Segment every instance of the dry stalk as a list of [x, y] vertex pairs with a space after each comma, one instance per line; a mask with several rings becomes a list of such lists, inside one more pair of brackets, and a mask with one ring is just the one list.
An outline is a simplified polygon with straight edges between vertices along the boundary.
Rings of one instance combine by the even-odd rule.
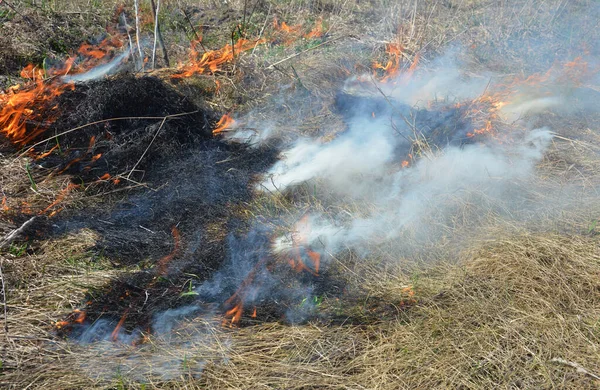
[[294, 54], [274, 63], [266, 67], [265, 69], [271, 69], [280, 64], [294, 58], [299, 56], [305, 53], [316, 49], [320, 47], [338, 40], [344, 37], [342, 36], [339, 37], [330, 39], [330, 40], [321, 43], [315, 46]]

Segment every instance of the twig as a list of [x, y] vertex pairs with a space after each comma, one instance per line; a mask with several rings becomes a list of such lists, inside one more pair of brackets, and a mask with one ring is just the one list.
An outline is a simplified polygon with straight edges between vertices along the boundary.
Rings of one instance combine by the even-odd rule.
[[0, 249], [4, 248], [11, 244], [18, 236], [21, 233], [38, 217], [34, 216], [28, 220], [20, 227], [14, 230], [8, 234], [0, 240]]
[[3, 302], [4, 322], [4, 329], [6, 334], [8, 334], [8, 327], [7, 306], [7, 302], [6, 291], [3, 274], [2, 269], [2, 259], [0, 256], [0, 276], [1, 290], [3, 299], [2, 304]]
[[153, 53], [152, 62], [153, 70], [155, 66], [155, 56], [157, 40], [161, 48], [166, 67], [169, 67], [170, 65], [168, 54], [164, 42], [158, 18], [159, 14], [160, 4], [160, 0], [157, 0], [156, 6], [154, 3], [154, 0], [151, 0], [152, 9], [154, 13], [155, 21], [155, 27], [154, 36], [155, 34]]
[[22, 14], [11, 4], [8, 1], [4, 0], [0, 0], [0, 4], [6, 4], [7, 8], [8, 7], [14, 12], [18, 15], [22, 17], [25, 21], [33, 27], [35, 27], [35, 25], [30, 18]]
[[136, 43], [139, 55], [139, 69], [140, 71], [143, 66], [143, 60], [141, 48], [140, 44], [139, 23], [139, 17], [138, 0], [134, 0], [135, 16], [135, 23], [136, 39]]
[[151, 0], [155, 19], [154, 22], [154, 37], [152, 55], [152, 59], [151, 61], [152, 65], [152, 69], [155, 69], [156, 64], [156, 60], [155, 57], [158, 38], [157, 29], [158, 31], [158, 16], [159, 12], [160, 0], [157, 0], [157, 4], [155, 7], [154, 2], [154, 0]]
[[265, 21], [262, 27], [258, 37], [257, 42], [254, 47], [251, 54], [255, 54], [254, 53], [261, 39], [267, 24], [267, 22], [270, 16], [271, 7], [271, 3], [269, 3], [269, 8], [267, 12], [267, 17], [266, 15]]
[[[412, 128], [411, 124], [410, 123], [404, 115], [403, 113], [398, 110], [390, 100], [388, 96], [384, 93], [378, 85], [374, 78], [371, 75], [371, 80], [373, 84], [378, 91], [384, 98], [393, 111], [401, 117], [407, 125]], [[412, 140], [407, 136], [401, 132], [396, 128], [394, 128], [395, 131], [409, 142], [411, 143], [415, 140]], [[415, 129], [413, 127], [413, 133], [415, 133]], [[393, 124], [393, 119], [392, 122]]]
[[141, 156], [135, 164], [126, 177], [128, 180], [136, 168], [145, 156], [148, 151], [160, 132], [164, 125], [167, 119], [167, 117], [165, 117], [162, 121], [154, 136], [149, 144]]
[[343, 36], [339, 36], [341, 37], [334, 38], [317, 45], [311, 48], [306, 49], [298, 53], [292, 55], [272, 64], [266, 67], [266, 69], [271, 69], [276, 65], [278, 65], [289, 60], [307, 52], [318, 48], [329, 43], [331, 43], [340, 39], [344, 37]]
[[560, 364], [568, 366], [576, 369], [577, 372], [582, 374], [587, 375], [597, 380], [600, 380], [600, 376], [590, 372], [579, 364], [575, 362], [568, 361], [564, 359], [560, 358], [554, 358], [550, 360], [551, 362]]
[[196, 37], [196, 40], [200, 45], [205, 53], [207, 52], [207, 50], [203, 44], [202, 41], [201, 37], [198, 34], [196, 30], [185, 10], [182, 10], [183, 13], [191, 28], [193, 32]]
[[13, 161], [13, 163], [18, 159], [24, 156], [30, 149], [45, 143], [58, 137], [88, 127], [99, 124], [113, 121], [126, 120], [159, 120], [172, 118], [184, 116], [193, 114], [198, 112], [198, 110], [194, 111], [158, 117], [119, 117], [106, 119], [93, 122], [73, 128], [52, 136], [29, 146], [27, 150], [19, 154]]

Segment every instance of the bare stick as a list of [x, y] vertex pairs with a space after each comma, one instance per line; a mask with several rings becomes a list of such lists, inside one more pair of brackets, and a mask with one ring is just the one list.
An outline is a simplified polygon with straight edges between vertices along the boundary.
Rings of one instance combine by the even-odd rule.
[[143, 58], [140, 44], [139, 23], [139, 15], [138, 4], [138, 0], [134, 0], [135, 16], [135, 21], [136, 39], [136, 43], [139, 55], [139, 69], [137, 70], [141, 70], [143, 62]]
[[165, 62], [165, 66], [168, 67], [170, 66], [169, 58], [168, 55], [162, 34], [158, 18], [160, 5], [160, 0], [157, 0], [156, 7], [153, 0], [151, 0], [151, 3], [155, 18], [155, 36], [153, 56], [153, 69], [155, 65], [154, 55], [156, 48], [157, 39], [163, 54], [163, 58]]
[[148, 151], [160, 132], [164, 125], [168, 117], [164, 117], [162, 121], [154, 136], [149, 144], [141, 156], [130, 171], [128, 175], [127, 174], [127, 179], [129, 179], [135, 169], [139, 164], [145, 156]]
[[336, 38], [334, 38], [317, 45], [311, 48], [306, 49], [300, 52], [283, 59], [268, 66], [266, 69], [270, 69], [274, 68], [275, 65], [278, 65], [289, 60], [307, 52], [318, 48], [322, 46], [338, 40], [342, 38], [342, 36]]
[[270, 16], [271, 7], [271, 3], [269, 3], [269, 8], [267, 12], [267, 16], [266, 16], [265, 20], [258, 37], [257, 42], [254, 47], [252, 51], [252, 53], [253, 55], [261, 39], [263, 34], [266, 27], [267, 22]]
[[[156, 8], [153, 3], [152, 5], [152, 6], [154, 13], [155, 18], [154, 23], [155, 23], [154, 30], [154, 38], [152, 54], [152, 69], [155, 69], [156, 63], [155, 57], [157, 44], [158, 36], [158, 19], [160, 3], [160, 0], [157, 0]], [[152, 0], [152, 4], [154, 1]]]
[[4, 4], [8, 7], [14, 12], [18, 15], [20, 16], [28, 23], [32, 26], [35, 27], [35, 25], [31, 20], [31, 19], [21, 13], [11, 4], [8, 1], [4, 0], [0, 0], [0, 4]]
[[207, 50], [203, 44], [202, 41], [201, 37], [198, 34], [193, 24], [190, 19], [185, 10], [182, 10], [182, 11], [192, 30], [196, 38], [196, 40], [200, 45], [205, 53], [207, 52]]
[[3, 300], [4, 322], [4, 329], [6, 334], [8, 334], [8, 327], [7, 306], [7, 302], [6, 291], [3, 274], [2, 269], [2, 258], [0, 258], [0, 277], [1, 289]]
[[12, 231], [0, 240], [0, 249], [4, 248], [10, 245], [18, 236], [20, 234], [38, 217], [34, 216], [28, 220], [20, 227]]
[[[38, 217], [34, 216], [28, 220], [20, 227], [14, 230], [0, 240], [0, 249], [9, 246], [29, 225]], [[8, 333], [8, 328], [7, 305], [7, 300], [5, 284], [0, 259], [0, 277], [1, 289], [3, 300], [4, 322], [4, 327], [5, 333]]]

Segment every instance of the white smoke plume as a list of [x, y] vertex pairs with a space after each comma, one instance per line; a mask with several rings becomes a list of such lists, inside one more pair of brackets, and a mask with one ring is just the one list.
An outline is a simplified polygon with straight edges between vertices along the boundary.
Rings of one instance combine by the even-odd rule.
[[[470, 80], [458, 72], [458, 67], [445, 64], [442, 71], [417, 76], [414, 81], [394, 86], [382, 84], [375, 89], [365, 86], [371, 97], [383, 93], [388, 94], [389, 102], [399, 106], [390, 110], [388, 115], [371, 119], [371, 113], [358, 106], [345, 131], [331, 141], [314, 138], [299, 138], [280, 154], [280, 161], [274, 165], [265, 179], [257, 187], [258, 191], [285, 192], [293, 187], [308, 183], [309, 188], [320, 188], [318, 192], [332, 194], [336, 208], [343, 209], [345, 204], [359, 205], [359, 211], [340, 215], [313, 213], [308, 241], [313, 248], [332, 253], [347, 248], [364, 250], [367, 244], [397, 240], [406, 229], [419, 232], [423, 240], [435, 239], [432, 228], [426, 225], [431, 218], [448, 219], [460, 206], [461, 202], [477, 200], [473, 207], [481, 212], [495, 212], [516, 215], [519, 211], [515, 190], [523, 199], [527, 199], [527, 188], [521, 184], [534, 178], [536, 165], [541, 161], [553, 137], [549, 128], [530, 128], [524, 123], [512, 135], [501, 134], [474, 142], [450, 142], [425, 151], [409, 167], [402, 167], [402, 160], [407, 157], [398, 151], [410, 149], [410, 141], [398, 133], [409, 134], [410, 128], [398, 121], [393, 127], [389, 118], [396, 112], [405, 110], [406, 105], [423, 106], [433, 99], [441, 98], [448, 103], [477, 98], [485, 91], [490, 75]], [[517, 103], [505, 106], [500, 115], [508, 122], [560, 106], [568, 97], [558, 95], [544, 98], [533, 95], [529, 100], [522, 92]], [[274, 242], [274, 251], [283, 251], [294, 245], [289, 238], [281, 237]], [[354, 79], [347, 83], [346, 90], [365, 95]]]

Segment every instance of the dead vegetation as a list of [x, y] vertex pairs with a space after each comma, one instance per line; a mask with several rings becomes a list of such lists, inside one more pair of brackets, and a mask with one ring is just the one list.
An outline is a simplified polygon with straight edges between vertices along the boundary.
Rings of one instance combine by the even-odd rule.
[[[254, 388], [364, 388], [368, 389], [429, 388], [597, 388], [599, 371], [600, 261], [596, 223], [600, 209], [595, 196], [583, 195], [578, 204], [565, 212], [547, 211], [547, 219], [504, 221], [496, 215], [474, 215], [470, 204], [462, 204], [456, 220], [440, 221], [432, 217], [445, 238], [426, 244], [414, 242], [420, 256], [389, 258], [390, 248], [375, 248], [367, 260], [348, 252], [332, 259], [327, 278], [344, 293], [323, 293], [317, 304], [319, 315], [306, 324], [292, 326], [266, 317], [231, 330], [221, 324], [221, 311], [207, 303], [211, 317], [173, 316], [181, 321], [167, 334], [147, 334], [144, 345], [134, 346], [106, 341], [82, 345], [58, 336], [55, 324], [92, 300], [89, 316], [118, 320], [125, 307], [141, 308], [139, 316], [129, 316], [130, 328], [154, 314], [186, 302], [181, 295], [220, 265], [228, 232], [246, 229], [249, 218], [292, 215], [294, 209], [327, 209], [327, 203], [312, 196], [310, 189], [300, 187], [292, 194], [263, 194], [249, 197], [249, 184], [274, 156], [228, 148], [214, 141], [180, 155], [180, 168], [165, 163], [181, 146], [193, 143], [194, 133], [185, 133], [177, 143], [170, 143], [172, 132], [159, 138], [151, 160], [135, 165], [158, 128], [135, 122], [142, 137], [105, 141], [123, 178], [130, 170], [141, 169], [135, 183], [122, 192], [106, 187], [73, 192], [63, 201], [65, 220], [85, 210], [79, 221], [90, 219], [89, 209], [124, 208], [120, 229], [97, 221], [94, 229], [77, 230], [78, 223], [56, 229], [54, 236], [37, 239], [35, 229], [0, 252], [6, 295], [8, 332], [0, 335], [0, 386], [10, 388]], [[361, 73], [383, 54], [386, 43], [399, 38], [406, 49], [406, 67], [420, 52], [424, 67], [435, 65], [429, 61], [455, 43], [473, 48], [466, 61], [473, 71], [484, 68], [504, 73], [529, 73], [547, 70], [556, 56], [571, 58], [595, 38], [593, 1], [499, 3], [485, 0], [425, 2], [409, 1], [293, 1], [165, 2], [163, 27], [169, 51], [175, 61], [184, 61], [191, 37], [190, 22], [204, 34], [204, 44], [214, 49], [229, 41], [237, 23], [244, 19], [249, 36], [274, 35], [275, 41], [237, 57], [234, 70], [166, 84], [162, 69], [146, 79], [145, 97], [135, 116], [172, 114], [166, 109], [199, 102], [209, 111], [249, 113], [248, 128], [269, 121], [285, 141], [288, 131], [335, 137], [345, 126], [335, 106], [336, 92], [349, 75]], [[23, 15], [6, 13], [0, 32], [0, 46], [10, 48], [0, 56], [0, 71], [12, 83], [24, 61], [42, 62], [45, 56], [75, 49], [83, 36], [91, 36], [112, 14], [114, 3], [58, 5], [34, 9], [13, 1]], [[578, 185], [588, 189], [597, 187], [597, 123], [592, 116], [565, 115], [544, 118], [560, 135], [539, 168], [538, 179], [549, 187]], [[5, 152], [1, 157], [0, 198], [8, 195], [11, 211], [4, 210], [1, 237], [27, 220], [13, 211], [44, 210], [78, 174], [75, 166], [69, 176], [50, 174], [51, 170]], [[184, 233], [200, 223], [208, 240], [202, 254], [202, 276], [195, 257], [186, 252], [173, 264], [182, 275], [157, 282], [148, 308], [142, 288], [134, 298], [122, 298], [130, 283], [153, 283], [162, 257], [173, 251], [172, 224], [184, 231], [182, 242], [191, 243], [196, 238]], [[70, 95], [74, 115], [59, 123], [59, 128], [73, 128], [83, 115], [88, 121], [105, 119], [106, 113], [88, 116], [94, 107], [109, 104], [112, 79], [79, 92], [93, 91], [97, 100], [78, 106], [78, 94]], [[324, 19], [327, 33], [320, 41], [300, 39], [288, 46], [272, 27], [273, 17], [291, 24]], [[127, 212], [128, 192], [148, 195], [150, 209], [186, 210], [134, 221]], [[205, 176], [188, 167], [203, 164], [215, 172], [198, 193], [192, 191]], [[119, 83], [126, 102], [139, 84]], [[152, 100], [157, 90], [170, 98], [171, 107], [160, 107], [160, 99]], [[72, 142], [84, 150], [91, 131]], [[37, 230], [61, 223], [61, 218], [47, 220]], [[172, 131], [186, 130], [192, 123], [175, 124]], [[207, 200], [216, 185], [222, 198]], [[173, 178], [173, 187], [151, 186]], [[43, 29], [16, 28], [32, 22]], [[222, 90], [214, 94], [214, 79], [220, 82]], [[548, 195], [534, 193], [532, 203]], [[581, 27], [564, 33], [575, 21]], [[360, 206], [349, 204], [346, 210], [359, 211]], [[481, 223], [474, 233], [474, 217]], [[226, 193], [234, 182], [235, 194]], [[61, 41], [60, 51], [52, 42]]]

